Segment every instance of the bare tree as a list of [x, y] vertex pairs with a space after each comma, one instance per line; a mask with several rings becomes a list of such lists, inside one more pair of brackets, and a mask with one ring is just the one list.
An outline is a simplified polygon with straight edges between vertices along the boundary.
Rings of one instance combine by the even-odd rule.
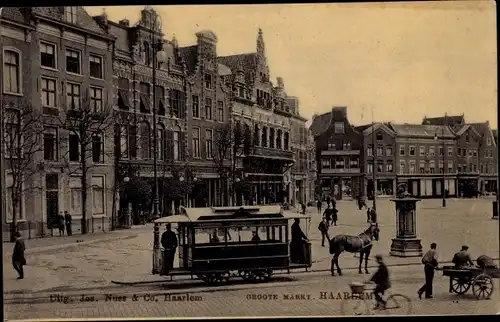
[[11, 181], [7, 188], [12, 206], [11, 210], [12, 214], [10, 230], [10, 242], [15, 240], [14, 235], [17, 230], [17, 215], [18, 211], [22, 211], [21, 205], [23, 194], [29, 190], [35, 188], [32, 182], [28, 184], [24, 184], [31, 181], [33, 176], [38, 170], [35, 164], [37, 154], [43, 150], [43, 127], [42, 116], [29, 104], [20, 104], [18, 108], [6, 108], [4, 116], [5, 127], [4, 136], [5, 152], [4, 156]]
[[[233, 127], [231, 123], [219, 124], [215, 131], [214, 140], [214, 146], [213, 161], [220, 177], [224, 182], [231, 181], [230, 188], [230, 195], [234, 204], [234, 188], [237, 171], [238, 162], [243, 157], [249, 154], [252, 146], [251, 131], [249, 127], [247, 126], [242, 127], [240, 122], [236, 122]], [[225, 199], [228, 200], [226, 191], [224, 189]]]
[[[110, 129], [113, 129], [114, 119], [116, 114], [111, 105], [105, 103], [91, 96], [87, 89], [80, 98], [73, 96], [68, 109], [65, 113], [61, 113], [56, 119], [59, 126], [67, 131], [69, 135], [69, 143], [70, 147], [66, 156], [63, 160], [69, 172], [80, 174], [82, 207], [81, 230], [82, 234], [87, 234], [86, 210], [88, 187], [87, 176], [89, 172], [95, 165], [104, 162], [100, 159], [105, 157], [109, 152], [104, 149], [104, 138], [109, 135]], [[77, 162], [75, 167], [71, 162]], [[72, 150], [71, 146], [78, 147]]]

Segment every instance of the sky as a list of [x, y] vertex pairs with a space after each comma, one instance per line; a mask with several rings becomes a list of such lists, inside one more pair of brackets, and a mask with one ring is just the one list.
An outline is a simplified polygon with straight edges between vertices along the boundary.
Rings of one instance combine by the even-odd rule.
[[[349, 3], [325, 4], [214, 5], [158, 6], [152, 7], [161, 15], [163, 31], [170, 40], [174, 34], [181, 47], [196, 44], [195, 32], [206, 29], [214, 31], [218, 37], [217, 52], [219, 56], [255, 52], [258, 27], [263, 30], [267, 58], [272, 80], [276, 85], [276, 77], [283, 77], [287, 94], [300, 98], [300, 114], [309, 119], [314, 115], [329, 112], [333, 106], [347, 106], [349, 122], [358, 125], [378, 121], [391, 121], [397, 123], [420, 123], [424, 117], [464, 114], [467, 122], [480, 122], [489, 120], [492, 128], [497, 128], [497, 64], [495, 5], [493, 1], [427, 2], [425, 3]], [[105, 8], [109, 20], [116, 21], [126, 18], [133, 24], [139, 20], [142, 6], [115, 6]], [[102, 13], [104, 7], [85, 7], [92, 16]]]

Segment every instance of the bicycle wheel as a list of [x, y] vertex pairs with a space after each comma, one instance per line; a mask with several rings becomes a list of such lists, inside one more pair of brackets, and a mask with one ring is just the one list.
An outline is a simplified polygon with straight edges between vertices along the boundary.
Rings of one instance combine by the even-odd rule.
[[349, 298], [351, 299], [346, 299], [342, 300], [341, 305], [341, 311], [342, 315], [353, 316], [367, 315], [371, 315], [372, 314], [371, 309], [369, 306], [371, 304], [366, 301], [366, 300], [358, 298], [357, 299], [353, 299]]
[[400, 294], [392, 294], [387, 298], [386, 305], [386, 309], [384, 310], [384, 314], [389, 315], [410, 315], [412, 311], [412, 304], [410, 298], [404, 295]]

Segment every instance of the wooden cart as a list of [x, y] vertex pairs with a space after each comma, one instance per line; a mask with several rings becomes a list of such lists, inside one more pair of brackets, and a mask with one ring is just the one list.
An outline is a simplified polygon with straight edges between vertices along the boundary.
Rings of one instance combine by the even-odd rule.
[[493, 292], [494, 288], [493, 279], [500, 277], [500, 269], [496, 267], [492, 268], [466, 267], [457, 268], [454, 266], [443, 266], [443, 276], [449, 276], [450, 280], [449, 293], [465, 294], [471, 287], [474, 295], [478, 300], [489, 299]]

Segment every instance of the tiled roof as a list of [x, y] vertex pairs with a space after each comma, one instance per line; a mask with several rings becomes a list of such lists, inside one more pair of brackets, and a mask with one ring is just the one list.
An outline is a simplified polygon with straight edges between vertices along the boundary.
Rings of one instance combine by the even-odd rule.
[[480, 135], [484, 135], [485, 133], [488, 129], [488, 124], [485, 122], [481, 123], [468, 123], [468, 125], [472, 126]]
[[18, 7], [4, 7], [2, 11], [2, 14], [1, 18], [7, 20], [13, 21], [21, 23], [25, 23], [25, 19], [23, 14]]
[[129, 40], [128, 31], [126, 28], [112, 24], [109, 24], [109, 32], [116, 37], [115, 46], [116, 49], [120, 51], [130, 53], [131, 51]]
[[464, 118], [463, 114], [458, 116], [443, 116], [445, 117], [424, 118], [423, 122], [421, 123], [424, 125], [428, 124], [431, 125], [447, 125], [464, 124]]
[[248, 85], [253, 85], [254, 80], [255, 76], [255, 72], [257, 69], [257, 53], [249, 53], [243, 54], [229, 56], [217, 57], [218, 62], [230, 68], [233, 74], [240, 70], [242, 70], [245, 74], [245, 80]]
[[[104, 36], [109, 36], [94, 20], [85, 10], [84, 8], [79, 6], [78, 9], [78, 20], [76, 25], [81, 28], [85, 29]], [[33, 13], [42, 16], [56, 20], [63, 21], [63, 13], [62, 9], [65, 7], [32, 7]]]
[[357, 126], [354, 127], [356, 131], [361, 132], [362, 132], [367, 129], [371, 127], [372, 125], [373, 124], [369, 124], [365, 125]]
[[181, 56], [185, 62], [189, 74], [193, 74], [195, 70], [196, 65], [198, 61], [198, 47], [199, 46], [195, 45], [194, 46], [184, 47], [179, 47], [179, 51]]
[[498, 130], [496, 129], [494, 130], [492, 130], [492, 132], [495, 138], [498, 138]]
[[390, 124], [398, 136], [409, 137], [433, 137], [437, 134], [439, 138], [443, 136], [445, 137], [452, 138], [456, 136], [452, 131], [450, 127], [446, 126], [438, 125], [430, 125], [408, 124]]
[[309, 131], [310, 129], [312, 135], [315, 136], [319, 135], [325, 131], [330, 127], [332, 120], [332, 114], [333, 113], [329, 112], [315, 117], [312, 122], [311, 126], [309, 127]]

